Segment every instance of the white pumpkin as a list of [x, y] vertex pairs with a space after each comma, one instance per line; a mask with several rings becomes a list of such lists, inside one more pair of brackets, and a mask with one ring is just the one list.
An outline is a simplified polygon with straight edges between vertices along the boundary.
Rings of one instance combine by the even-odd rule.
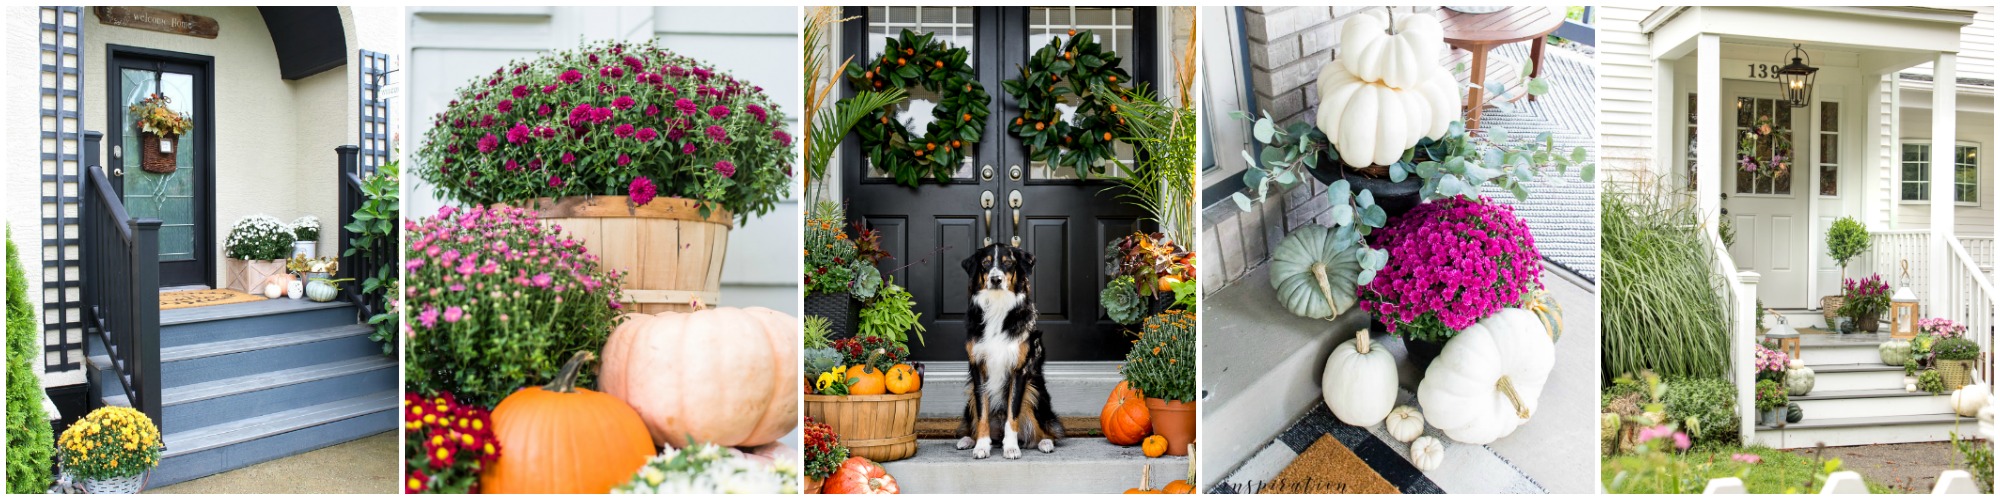
[[1471, 444], [1486, 444], [1508, 435], [1532, 416], [1553, 365], [1553, 344], [1535, 314], [1519, 309], [1510, 308], [1501, 310], [1461, 331], [1448, 342], [1427, 370], [1417, 392], [1421, 406], [1432, 410], [1427, 416], [1428, 422], [1454, 440]]
[[1355, 338], [1337, 345], [1328, 360], [1322, 379], [1323, 400], [1338, 419], [1350, 425], [1365, 427], [1381, 422], [1389, 413], [1396, 400], [1398, 381], [1394, 357], [1386, 350], [1370, 342], [1368, 330], [1358, 331]]
[[1424, 436], [1416, 439], [1410, 446], [1410, 457], [1412, 465], [1420, 471], [1428, 471], [1437, 468], [1442, 462], [1445, 452], [1444, 446], [1441, 441], [1436, 438], [1428, 436]]
[[1408, 443], [1422, 435], [1425, 426], [1423, 417], [1419, 409], [1406, 405], [1395, 407], [1386, 418], [1385, 428], [1391, 436], [1399, 441]]
[[1385, 10], [1369, 9], [1349, 17], [1342, 27], [1340, 55], [1347, 69], [1364, 81], [1379, 82], [1392, 87], [1403, 88], [1418, 86], [1440, 67], [1438, 60], [1443, 48], [1443, 37], [1440, 22], [1436, 16], [1422, 13], [1392, 13]]
[[1990, 404], [1992, 394], [1986, 385], [1975, 384], [1965, 386], [1953, 392], [1950, 399], [1951, 406], [1959, 416], [1976, 417], [1980, 409]]
[[1400, 87], [1363, 80], [1348, 69], [1342, 61], [1335, 60], [1322, 68], [1317, 81], [1320, 97], [1316, 123], [1339, 153], [1342, 162], [1354, 168], [1397, 162], [1406, 150], [1416, 145], [1421, 139], [1442, 137], [1459, 114], [1459, 102], [1455, 79], [1440, 68], [1433, 68], [1432, 76], [1412, 86]]

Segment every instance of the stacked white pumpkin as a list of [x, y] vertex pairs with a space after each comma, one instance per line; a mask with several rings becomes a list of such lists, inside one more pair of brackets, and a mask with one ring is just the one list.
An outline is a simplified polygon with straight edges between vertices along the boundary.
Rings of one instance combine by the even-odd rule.
[[[1417, 389], [1417, 401], [1423, 408], [1442, 409], [1426, 416], [1413, 406], [1395, 406], [1398, 393], [1397, 361], [1363, 332], [1334, 348], [1322, 377], [1323, 400], [1338, 419], [1350, 425], [1370, 427], [1383, 422], [1390, 436], [1409, 445], [1411, 463], [1421, 470], [1432, 470], [1443, 462], [1444, 441], [1424, 434], [1426, 422], [1457, 443], [1488, 444], [1511, 434], [1534, 415], [1543, 388], [1554, 365], [1553, 339], [1559, 334], [1560, 320], [1547, 321], [1535, 311], [1508, 307], [1455, 334], [1427, 369]], [[1459, 117], [1460, 97], [1456, 80], [1436, 60], [1442, 52], [1442, 32], [1436, 16], [1418, 13], [1395, 16], [1381, 9], [1354, 14], [1343, 26], [1340, 55], [1321, 70], [1318, 81], [1321, 100], [1316, 124], [1325, 133], [1346, 165], [1356, 168], [1393, 163], [1422, 139], [1442, 137]], [[1293, 312], [1310, 317], [1331, 318], [1353, 305], [1352, 299], [1309, 293], [1313, 285], [1328, 286], [1323, 280], [1298, 279], [1291, 287], [1309, 292], [1291, 294], [1311, 307], [1291, 307]], [[1273, 282], [1283, 293], [1287, 284]]]

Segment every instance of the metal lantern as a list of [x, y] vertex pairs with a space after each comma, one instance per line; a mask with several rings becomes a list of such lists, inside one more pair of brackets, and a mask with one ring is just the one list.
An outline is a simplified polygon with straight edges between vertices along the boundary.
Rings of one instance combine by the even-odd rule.
[[1812, 104], [1812, 92], [1817, 68], [1806, 64], [1810, 57], [1799, 44], [1795, 44], [1794, 48], [1785, 55], [1792, 62], [1778, 69], [1777, 74], [1781, 88], [1781, 93], [1792, 108], [1805, 108]]
[[1919, 317], [1919, 308], [1918, 299], [1911, 288], [1904, 286], [1898, 288], [1891, 298], [1891, 338], [1905, 339], [1914, 338], [1917, 333], [1917, 324]]

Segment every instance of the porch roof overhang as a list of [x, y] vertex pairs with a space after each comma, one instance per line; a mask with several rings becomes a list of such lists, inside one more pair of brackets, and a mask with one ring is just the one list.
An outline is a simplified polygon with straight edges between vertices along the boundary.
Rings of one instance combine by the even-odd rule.
[[1974, 10], [1913, 7], [1767, 7], [1693, 6], [1658, 8], [1640, 22], [1641, 32], [1649, 36], [1651, 56], [1655, 59], [1678, 59], [1694, 51], [1698, 39], [1705, 34], [1719, 35], [1729, 42], [1790, 47], [1793, 43], [1858, 53], [1857, 69], [1870, 74], [1889, 73], [1932, 61], [1937, 53], [1957, 53], [1960, 49], [1960, 29], [1973, 22]]
[[258, 8], [268, 30], [279, 60], [281, 77], [287, 80], [299, 80], [345, 65], [348, 61], [346, 33], [339, 8], [328, 6], [264, 6]]

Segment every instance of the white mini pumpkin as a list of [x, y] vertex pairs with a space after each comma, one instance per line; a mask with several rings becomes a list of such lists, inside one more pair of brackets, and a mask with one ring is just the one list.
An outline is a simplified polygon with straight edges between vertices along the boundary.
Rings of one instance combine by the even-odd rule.
[[1424, 436], [1416, 439], [1410, 446], [1410, 456], [1412, 465], [1421, 471], [1428, 471], [1437, 468], [1442, 462], [1445, 452], [1445, 448], [1441, 441], [1436, 438], [1428, 436]]
[[1350, 425], [1365, 427], [1381, 422], [1389, 413], [1397, 396], [1398, 376], [1393, 355], [1370, 342], [1368, 330], [1358, 331], [1355, 338], [1337, 345], [1329, 357], [1322, 379], [1322, 393], [1324, 402], [1339, 420]]
[[1461, 331], [1448, 342], [1427, 370], [1417, 392], [1421, 406], [1432, 410], [1427, 416], [1428, 423], [1456, 441], [1472, 444], [1486, 444], [1508, 435], [1532, 416], [1553, 365], [1553, 343], [1534, 314], [1520, 309], [1509, 308], [1501, 310]]
[[1990, 404], [1991, 396], [1990, 390], [1986, 385], [1975, 384], [1965, 386], [1953, 392], [1950, 399], [1951, 406], [1958, 415], [1969, 417], [1977, 416], [1980, 409]]
[[1386, 418], [1385, 425], [1386, 430], [1391, 436], [1399, 441], [1407, 443], [1421, 436], [1425, 426], [1422, 414], [1419, 410], [1411, 406], [1405, 405], [1395, 407]]
[[1380, 82], [1392, 87], [1405, 88], [1419, 85], [1442, 66], [1437, 62], [1443, 48], [1443, 37], [1440, 22], [1436, 16], [1422, 13], [1392, 13], [1385, 10], [1369, 9], [1349, 17], [1342, 26], [1340, 55], [1347, 69], [1364, 81]]

